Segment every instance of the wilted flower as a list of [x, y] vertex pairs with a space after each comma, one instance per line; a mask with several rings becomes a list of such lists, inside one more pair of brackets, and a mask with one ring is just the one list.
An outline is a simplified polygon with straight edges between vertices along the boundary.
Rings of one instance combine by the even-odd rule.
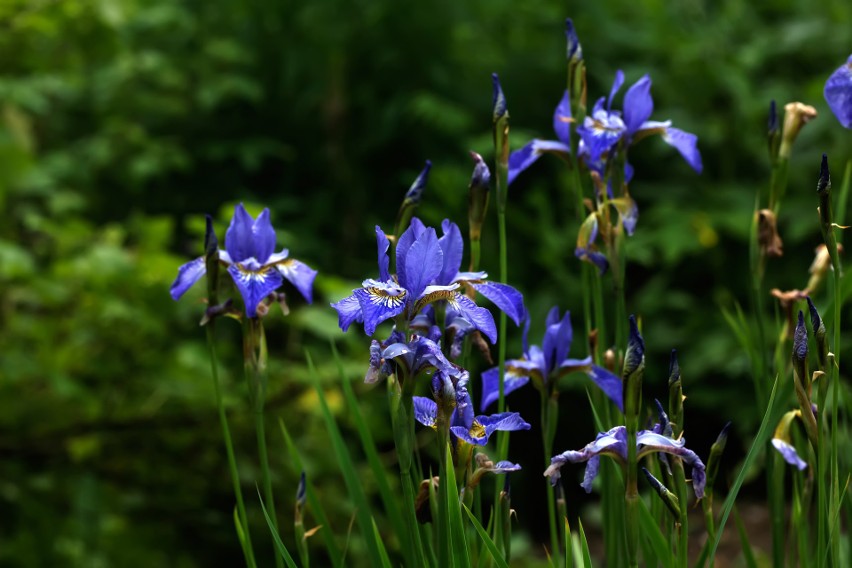
[[[219, 262], [226, 267], [244, 300], [247, 317], [257, 317], [258, 305], [268, 296], [283, 284], [284, 279], [290, 281], [308, 302], [312, 302], [312, 285], [317, 272], [298, 260], [288, 258], [287, 248], [275, 254], [276, 236], [269, 219], [269, 209], [264, 209], [255, 221], [242, 205], [238, 203], [226, 234], [225, 251], [218, 251]], [[179, 267], [178, 275], [170, 290], [172, 298], [177, 300], [206, 273], [205, 258], [200, 257]]]
[[[547, 316], [545, 333], [542, 348], [536, 345], [528, 346], [529, 317], [523, 333], [524, 358], [506, 361], [506, 370], [504, 380], [504, 396], [527, 384], [532, 377], [534, 385], [543, 393], [549, 393], [559, 378], [571, 372], [578, 371], [585, 371], [596, 385], [621, 409], [622, 405], [622, 380], [603, 368], [593, 364], [590, 356], [583, 359], [572, 359], [568, 357], [573, 335], [569, 311], [560, 318], [558, 307], [553, 307]], [[499, 398], [499, 367], [486, 370], [482, 375], [482, 392], [481, 409], [483, 410]]]
[[[627, 431], [625, 426], [618, 426], [606, 432], [599, 433], [594, 441], [578, 451], [567, 451], [551, 458], [551, 464], [544, 473], [555, 485], [560, 476], [560, 468], [567, 463], [587, 462], [584, 479], [581, 485], [587, 493], [591, 492], [593, 482], [599, 471], [601, 455], [608, 455], [625, 465], [627, 458]], [[705, 466], [697, 455], [685, 447], [685, 439], [676, 440], [651, 430], [642, 430], [637, 433], [637, 460], [653, 453], [661, 452], [679, 457], [692, 467], [692, 481], [695, 494], [699, 499], [703, 497], [705, 482]]]
[[782, 456], [787, 463], [796, 467], [800, 470], [804, 470], [807, 466], [807, 463], [799, 457], [798, 453], [791, 442], [790, 429], [793, 420], [802, 416], [800, 410], [793, 410], [784, 414], [776, 428], [772, 440], [772, 444], [775, 448]]
[[813, 119], [817, 117], [817, 111], [813, 106], [807, 105], [800, 102], [793, 102], [785, 104], [785, 112], [781, 144], [779, 151], [779, 155], [783, 157], [789, 158], [792, 150], [792, 146], [802, 127]]
[[852, 55], [850, 55], [845, 64], [840, 67], [830, 76], [825, 85], [824, 92], [824, 96], [830, 108], [844, 128], [852, 128]]
[[770, 209], [763, 209], [757, 212], [757, 232], [758, 230], [757, 238], [761, 251], [765, 256], [775, 258], [783, 256], [783, 242], [778, 233], [776, 217], [775, 213]]

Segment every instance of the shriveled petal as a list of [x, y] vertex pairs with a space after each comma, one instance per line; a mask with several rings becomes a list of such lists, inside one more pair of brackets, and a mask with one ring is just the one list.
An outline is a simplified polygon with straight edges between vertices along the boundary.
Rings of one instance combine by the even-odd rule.
[[608, 202], [617, 209], [620, 219], [628, 235], [633, 235], [638, 219], [638, 207], [635, 201], [628, 195], [613, 199]]
[[585, 249], [581, 248], [577, 248], [575, 251], [575, 256], [580, 259], [594, 264], [598, 269], [600, 275], [605, 274], [609, 267], [609, 263], [604, 254], [596, 251], [590, 248]]
[[830, 76], [825, 85], [824, 90], [824, 97], [830, 108], [837, 118], [841, 125], [848, 129], [852, 128], [852, 55], [850, 55], [845, 64], [840, 67]]
[[407, 291], [390, 281], [384, 283], [373, 280], [367, 280], [363, 287], [354, 291], [360, 306], [366, 335], [370, 336], [374, 333], [376, 328], [381, 322], [394, 317], [403, 312], [406, 306]]
[[570, 137], [572, 121], [570, 98], [568, 90], [565, 90], [562, 98], [554, 111], [553, 118], [553, 127], [559, 141], [564, 144], [570, 146]]
[[368, 384], [372, 384], [383, 378], [381, 375], [381, 371], [383, 366], [382, 355], [382, 349], [380, 343], [376, 340], [372, 340], [370, 347], [370, 359], [367, 373], [366, 373], [364, 382]]
[[772, 444], [775, 448], [782, 456], [787, 463], [796, 467], [800, 470], [803, 470], [807, 468], [807, 463], [799, 457], [799, 456], [794, 446], [779, 438], [772, 438]]
[[428, 285], [432, 284], [441, 272], [443, 265], [443, 253], [439, 244], [437, 235], [433, 228], [427, 228], [408, 250], [404, 258], [404, 272], [400, 275], [400, 284], [409, 291], [412, 297], [417, 298]]
[[177, 300], [193, 285], [206, 273], [205, 257], [200, 257], [179, 267], [177, 276], [170, 288], [170, 294], [173, 299]]
[[345, 332], [353, 322], [363, 322], [363, 317], [361, 307], [357, 296], [353, 294], [335, 303], [331, 303], [331, 307], [338, 311], [339, 319], [339, 327]]
[[551, 478], [551, 483], [556, 484], [560, 476], [559, 471], [561, 467], [567, 463], [589, 461], [584, 478], [583, 487], [587, 492], [591, 492], [591, 486], [599, 467], [599, 455], [604, 453], [625, 460], [627, 455], [626, 440], [626, 427], [618, 426], [606, 432], [599, 433], [594, 441], [586, 445], [582, 450], [576, 451], [569, 450], [551, 458], [551, 464], [546, 470], [544, 475]]
[[247, 317], [255, 317], [258, 304], [267, 296], [283, 284], [283, 278], [280, 272], [273, 266], [262, 266], [252, 258], [241, 263], [229, 265], [228, 270], [244, 300]]
[[624, 121], [627, 128], [628, 136], [632, 135], [640, 129], [644, 122], [649, 119], [653, 111], [654, 105], [650, 92], [651, 84], [651, 80], [649, 76], [645, 75], [628, 89], [624, 99], [623, 110]]
[[701, 173], [703, 169], [702, 159], [699, 151], [697, 148], [697, 136], [673, 127], [669, 127], [663, 135], [663, 140], [670, 145], [676, 148], [685, 160], [697, 173]]
[[491, 301], [513, 321], [516, 325], [520, 325], [525, 315], [526, 311], [523, 301], [523, 296], [514, 288], [508, 285], [494, 282], [485, 281], [483, 282], [475, 282], [471, 284], [475, 290]]
[[[482, 394], [480, 408], [483, 412], [493, 403], [499, 399], [499, 368], [495, 367], [482, 372]], [[521, 360], [510, 360], [506, 362], [506, 371], [504, 379], [504, 397], [522, 387], [529, 382], [529, 375], [522, 374], [522, 370], [518, 364], [525, 364], [529, 362]]]
[[453, 283], [460, 269], [463, 255], [463, 241], [459, 226], [446, 219], [442, 223], [443, 236], [438, 241], [443, 254], [443, 265], [437, 280], [437, 284], [442, 285], [447, 285]]
[[593, 364], [587, 372], [589, 377], [606, 395], [623, 413], [623, 386], [621, 378], [602, 367]]
[[285, 278], [298, 290], [308, 303], [312, 303], [312, 289], [314, 280], [318, 272], [302, 262], [292, 258], [288, 258], [275, 265], [282, 275]]
[[390, 279], [389, 268], [389, 257], [388, 253], [390, 245], [389, 241], [383, 230], [376, 224], [375, 229], [377, 244], [377, 251], [379, 271], [379, 279], [382, 281], [386, 281]]
[[493, 467], [488, 470], [490, 473], [499, 474], [512, 472], [519, 471], [523, 468], [519, 465], [506, 460], [496, 462]]
[[396, 269], [399, 282], [405, 286], [404, 282], [407, 282], [405, 259], [411, 247], [426, 229], [425, 225], [416, 217], [412, 217], [408, 228], [399, 237], [395, 248], [396, 254]]
[[570, 155], [570, 147], [563, 142], [534, 139], [522, 148], [511, 153], [508, 162], [508, 183], [510, 186], [517, 176], [524, 171], [537, 161], [540, 156], [545, 153], [552, 153], [558, 156], [565, 156]]
[[492, 344], [496, 343], [497, 335], [497, 331], [493, 316], [489, 310], [478, 306], [466, 296], [456, 292], [448, 301], [448, 305], [466, 319], [479, 331], [489, 339]]
[[685, 462], [692, 467], [692, 473], [693, 489], [698, 499], [702, 498], [704, 493], [705, 479], [705, 466], [695, 452], [686, 448], [684, 438], [677, 440], [658, 434], [652, 431], [640, 431], [637, 435], [637, 447], [639, 447], [639, 457], [655, 452], [662, 452], [680, 457]]
[[429, 398], [416, 396], [413, 398], [414, 418], [421, 424], [428, 427], [435, 428], [436, 426], [437, 414], [437, 405], [435, 401]]

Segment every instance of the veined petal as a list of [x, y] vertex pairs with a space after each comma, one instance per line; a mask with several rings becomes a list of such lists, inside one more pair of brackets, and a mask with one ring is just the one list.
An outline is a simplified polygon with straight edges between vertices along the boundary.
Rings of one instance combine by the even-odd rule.
[[631, 135], [638, 131], [646, 121], [650, 118], [654, 107], [653, 100], [650, 94], [651, 80], [649, 76], [645, 75], [628, 89], [624, 99], [623, 110], [624, 121], [627, 128], [628, 135]]
[[590, 369], [586, 371], [589, 377], [606, 395], [623, 413], [623, 386], [621, 378], [602, 367], [595, 365], [591, 365]]
[[318, 272], [302, 262], [292, 258], [288, 258], [275, 265], [282, 275], [285, 278], [294, 285], [308, 303], [312, 303], [312, 290], [313, 282]]
[[447, 286], [435, 285], [427, 286], [416, 300], [413, 311], [417, 314], [428, 305], [434, 302], [445, 300], [449, 301], [458, 293], [454, 292], [459, 288], [459, 284], [455, 283]]
[[511, 431], [526, 430], [530, 429], [530, 425], [520, 417], [519, 413], [513, 412], [507, 412], [488, 416], [477, 416], [473, 421], [472, 425], [469, 429], [462, 426], [455, 426], [450, 428], [450, 431], [458, 437], [468, 443], [481, 446], [486, 444], [490, 436], [496, 431]]
[[700, 153], [697, 148], [697, 136], [673, 127], [669, 127], [663, 135], [663, 140], [670, 145], [676, 148], [689, 165], [698, 173], [701, 173], [703, 169], [702, 159]]
[[406, 252], [404, 259], [405, 271], [400, 275], [400, 284], [409, 291], [412, 297], [416, 298], [420, 296], [424, 289], [434, 281], [440, 274], [443, 267], [443, 254], [435, 230], [428, 227]]
[[200, 257], [179, 267], [177, 276], [170, 288], [171, 297], [176, 301], [193, 285], [206, 273], [205, 257]]
[[370, 337], [380, 323], [403, 312], [406, 306], [407, 291], [390, 281], [384, 283], [373, 280], [366, 280], [362, 288], [354, 290], [354, 294], [357, 298], [361, 309], [365, 332]]
[[508, 184], [511, 185], [515, 178], [537, 161], [540, 156], [546, 152], [564, 156], [570, 154], [570, 147], [563, 142], [534, 139], [522, 148], [511, 153], [508, 162]]
[[375, 226], [378, 254], [379, 278], [382, 281], [386, 281], [390, 279], [389, 268], [389, 258], [388, 253], [390, 245], [389, 241], [383, 230], [377, 225]]
[[824, 88], [824, 97], [830, 108], [842, 126], [848, 129], [852, 128], [852, 55], [850, 55], [846, 63], [833, 72], [827, 81]]
[[414, 416], [417, 421], [423, 425], [432, 428], [436, 428], [437, 412], [437, 405], [434, 400], [424, 397], [414, 396], [413, 400]]
[[526, 311], [523, 301], [523, 296], [515, 289], [508, 285], [500, 283], [484, 281], [471, 283], [474, 289], [491, 301], [513, 321], [519, 326], [524, 318]]
[[450, 423], [450, 427], [460, 427], [466, 431], [472, 428], [474, 424], [474, 411], [472, 402], [466, 386], [467, 380], [463, 381], [459, 381], [455, 394], [456, 402], [456, 406], [453, 411]]
[[258, 304], [268, 295], [282, 285], [283, 279], [281, 273], [272, 266], [261, 266], [255, 259], [251, 258], [240, 263], [230, 265], [227, 269], [244, 300], [247, 317], [255, 317]]
[[570, 94], [566, 89], [562, 98], [554, 111], [553, 120], [553, 127], [559, 141], [566, 145], [570, 145], [570, 137], [572, 122]]
[[254, 248], [252, 255], [260, 262], [265, 264], [268, 258], [273, 254], [276, 242], [276, 235], [270, 220], [270, 213], [268, 208], [264, 208], [252, 225], [252, 240]]
[[583, 486], [587, 493], [591, 491], [592, 482], [597, 474], [599, 463], [599, 455], [608, 454], [625, 461], [627, 456], [626, 437], [626, 427], [618, 426], [606, 432], [599, 433], [594, 441], [586, 445], [583, 449], [576, 451], [569, 450], [551, 458], [551, 465], [545, 470], [544, 475], [551, 478], [551, 483], [555, 484], [560, 476], [560, 468], [567, 463], [589, 461], [584, 478]]
[[796, 467], [800, 470], [803, 470], [807, 468], [807, 463], [800, 458], [795, 448], [790, 444], [779, 438], [773, 438], [771, 442], [774, 447], [782, 456], [787, 463]]
[[457, 311], [464, 317], [473, 324], [475, 328], [488, 338], [492, 344], [496, 343], [497, 335], [497, 331], [493, 316], [489, 310], [478, 306], [466, 296], [459, 293], [455, 293], [452, 298], [448, 299], [449, 306]]
[[414, 243], [426, 229], [425, 225], [416, 217], [412, 217], [408, 228], [399, 237], [395, 248], [396, 254], [396, 265], [397, 275], [400, 283], [404, 286], [407, 279], [405, 260], [409, 250]]
[[448, 361], [444, 355], [439, 345], [434, 341], [426, 337], [416, 336], [409, 344], [414, 350], [414, 361], [412, 367], [413, 374], [416, 374], [426, 369], [433, 368], [437, 371], [445, 374], [449, 376], [458, 376], [460, 372], [458, 368]]
[[[499, 399], [499, 367], [494, 367], [483, 372], [481, 376], [482, 378], [482, 392], [480, 408], [483, 412], [493, 403]], [[510, 360], [506, 362], [506, 371], [504, 379], [504, 397], [522, 387], [529, 382], [529, 376], [522, 373], [518, 363], [524, 364], [528, 361]]]
[[442, 285], [447, 285], [454, 282], [456, 274], [458, 274], [461, 266], [463, 254], [463, 239], [458, 225], [445, 219], [442, 223], [443, 236], [437, 240], [443, 254], [443, 263], [442, 268], [438, 277], [436, 283]]
[[602, 156], [615, 146], [626, 131], [626, 126], [620, 117], [615, 113], [609, 113], [602, 111], [585, 118], [583, 125], [577, 128], [577, 132], [580, 136], [588, 153], [588, 162], [594, 163], [600, 161]]
[[338, 311], [339, 319], [339, 327], [345, 332], [353, 322], [363, 322], [363, 317], [361, 307], [357, 296], [353, 294], [335, 303], [331, 303], [331, 307]]

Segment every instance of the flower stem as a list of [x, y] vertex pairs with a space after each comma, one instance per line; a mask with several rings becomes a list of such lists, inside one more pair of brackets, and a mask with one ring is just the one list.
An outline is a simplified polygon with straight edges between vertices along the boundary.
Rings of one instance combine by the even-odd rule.
[[256, 566], [247, 517], [231, 435], [226, 413], [223, 402], [219, 380], [218, 367], [218, 358], [215, 346], [214, 327], [214, 320], [207, 324], [206, 334], [210, 357], [214, 391], [219, 419], [235, 496], [240, 524], [241, 524], [245, 542], [243, 551], [246, 559], [246, 564], [251, 568]]
[[[550, 466], [550, 457], [553, 453], [553, 442], [555, 437], [558, 407], [557, 399], [553, 396], [541, 395], [541, 413], [542, 433], [545, 461], [545, 467]], [[554, 486], [547, 479], [546, 483], [550, 541], [551, 541], [551, 558], [554, 566], [560, 566], [560, 561], [559, 530], [558, 532]]]

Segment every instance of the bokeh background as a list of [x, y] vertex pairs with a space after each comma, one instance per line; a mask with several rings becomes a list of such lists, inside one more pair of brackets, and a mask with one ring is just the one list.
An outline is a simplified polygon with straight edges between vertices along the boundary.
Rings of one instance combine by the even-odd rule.
[[[769, 182], [765, 134], [769, 100], [812, 103], [821, 115], [800, 134], [791, 163], [789, 188], [779, 220], [786, 256], [770, 264], [766, 282], [781, 289], [804, 288], [818, 234], [815, 190], [820, 154], [828, 152], [837, 183], [852, 152], [852, 133], [841, 128], [821, 97], [824, 79], [852, 53], [852, 4], [846, 1], [624, 0], [576, 3], [535, 0], [340, 1], [6, 0], [0, 3], [0, 474], [0, 564], [7, 566], [183, 566], [240, 565], [241, 557], [232, 522], [233, 499], [216, 416], [203, 332], [197, 324], [203, 309], [201, 286], [176, 304], [167, 294], [178, 265], [202, 252], [203, 213], [214, 214], [221, 239], [235, 203], [243, 201], [253, 213], [269, 206], [281, 246], [320, 271], [312, 307], [292, 293], [288, 318], [274, 311], [267, 324], [272, 362], [269, 402], [271, 455], [285, 542], [297, 477], [275, 422], [286, 421], [332, 517], [331, 529], [344, 540], [353, 510], [315, 407], [302, 353], [311, 350], [333, 403], [340, 398], [329, 342], [336, 341], [392, 472], [395, 468], [383, 389], [362, 388], [368, 341], [358, 329], [342, 335], [329, 305], [375, 272], [374, 224], [390, 229], [400, 200], [427, 158], [435, 164], [419, 216], [432, 226], [449, 217], [465, 228], [470, 149], [491, 159], [491, 71], [500, 73], [512, 118], [511, 144], [515, 149], [534, 136], [550, 138], [551, 115], [565, 84], [564, 18], [574, 18], [587, 61], [590, 102], [608, 92], [616, 68], [625, 70], [628, 85], [647, 72], [653, 78], [654, 116], [698, 135], [705, 168], [699, 177], [663, 141], [649, 138], [630, 152], [637, 173], [630, 191], [641, 207], [638, 230], [628, 244], [628, 310], [642, 316], [648, 349], [645, 397], [663, 396], [670, 348], [679, 349], [687, 398], [686, 425], [690, 446], [704, 456], [725, 420], [735, 421], [725, 469], [733, 471], [758, 422], [748, 361], [720, 312], [749, 302], [747, 237], [757, 190]], [[510, 281], [523, 292], [534, 319], [530, 338], [537, 343], [550, 305], [572, 310], [576, 330], [582, 329], [578, 261], [572, 256], [578, 223], [562, 163], [546, 158], [515, 182], [509, 195]], [[512, 458], [527, 469], [513, 476], [513, 505], [518, 513], [516, 558], [542, 558], [544, 494], [537, 429], [513, 436]], [[227, 402], [256, 535], [267, 531], [253, 494], [258, 474], [252, 425], [241, 374], [238, 325], [219, 325]], [[580, 447], [594, 434], [582, 378], [566, 383], [557, 448]], [[484, 235], [484, 267], [496, 274], [496, 220], [492, 217]], [[513, 394], [512, 405], [537, 426], [537, 392]], [[578, 491], [568, 496], [571, 510], [593, 515], [596, 498]], [[351, 421], [342, 413], [338, 419], [360, 457]], [[509, 356], [520, 354], [520, 331], [511, 328]], [[762, 483], [745, 487], [744, 497], [762, 500]], [[356, 530], [348, 554], [356, 566], [360, 547]], [[571, 354], [586, 354], [578, 332]], [[264, 540], [255, 536], [259, 555], [270, 552]]]

